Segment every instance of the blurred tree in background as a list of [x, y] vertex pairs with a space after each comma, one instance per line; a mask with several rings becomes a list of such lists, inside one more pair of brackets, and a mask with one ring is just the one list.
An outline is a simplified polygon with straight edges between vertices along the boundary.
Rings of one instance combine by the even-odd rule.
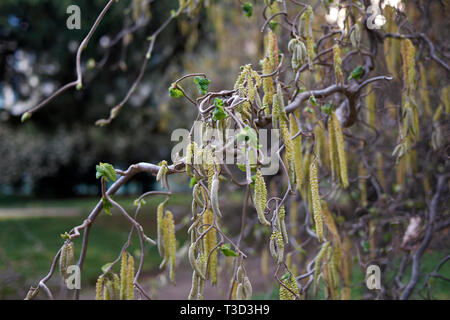
[[[19, 115], [47, 97], [61, 85], [70, 81], [75, 77], [74, 63], [77, 47], [104, 6], [104, 1], [76, 1], [81, 10], [81, 30], [66, 29], [67, 8], [73, 1], [8, 0], [0, 2], [0, 154], [0, 170], [7, 173], [0, 177], [0, 194], [34, 193], [38, 195], [69, 196], [98, 189], [93, 172], [99, 160], [111, 162], [118, 167], [143, 160], [153, 162], [169, 156], [169, 148], [155, 147], [165, 145], [168, 134], [173, 128], [186, 127], [194, 118], [194, 111], [182, 103], [170, 101], [166, 89], [174, 78], [188, 71], [206, 72], [212, 80], [211, 88], [231, 87], [234, 75], [241, 65], [260, 50], [261, 37], [257, 24], [241, 20], [241, 7], [230, 1], [229, 10], [222, 10], [214, 3], [197, 15], [183, 16], [166, 28], [156, 44], [142, 81], [119, 117], [107, 127], [94, 126], [95, 121], [106, 116], [109, 109], [121, 101], [138, 74], [143, 58], [143, 49], [148, 43], [148, 35], [161, 25], [178, 2], [173, 1], [122, 1], [114, 5], [99, 25], [82, 57], [82, 66], [85, 71], [85, 84], [82, 90], [65, 92], [50, 103], [49, 107], [33, 117], [33, 121], [21, 125]], [[226, 41], [232, 34], [250, 38], [243, 49], [238, 50]], [[145, 175], [138, 178], [142, 188], [148, 187], [153, 181]], [[232, 26], [224, 28], [225, 19]]]

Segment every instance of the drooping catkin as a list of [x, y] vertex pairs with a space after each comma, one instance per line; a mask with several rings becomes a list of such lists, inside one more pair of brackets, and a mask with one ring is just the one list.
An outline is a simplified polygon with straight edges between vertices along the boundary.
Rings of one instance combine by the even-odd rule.
[[[270, 238], [270, 250], [272, 255], [277, 262], [279, 264], [283, 263], [284, 257], [284, 242], [283, 237], [280, 231], [276, 230], [273, 230], [273, 231]], [[276, 248], [275, 246], [276, 243]]]
[[360, 162], [358, 166], [358, 174], [359, 178], [358, 182], [360, 194], [360, 202], [362, 207], [367, 207], [367, 187], [366, 180], [365, 176], [367, 175], [367, 171], [365, 167], [363, 162]]
[[286, 216], [284, 205], [282, 205], [279, 210], [278, 217], [278, 225], [284, 240], [287, 245], [289, 241], [286, 225], [285, 222], [285, 214]]
[[267, 276], [269, 273], [268, 260], [268, 254], [267, 250], [263, 249], [261, 253], [261, 272], [262, 276]]
[[377, 177], [380, 184], [384, 191], [385, 190], [386, 192], [386, 186], [387, 188], [386, 181], [384, 174], [384, 165], [383, 156], [381, 152], [377, 152], [377, 156], [376, 154], [377, 160]]
[[103, 300], [112, 300], [112, 284], [110, 280], [108, 279], [106, 279], [103, 288]]
[[441, 100], [444, 106], [444, 109], [446, 114], [450, 114], [450, 85], [448, 85], [442, 89], [441, 94]]
[[332, 235], [333, 236], [332, 240], [333, 246], [337, 256], [337, 259], [340, 259], [341, 253], [341, 246], [342, 248], [341, 239], [339, 233], [334, 220], [333, 216], [329, 210], [326, 202], [322, 200], [322, 211], [324, 215], [324, 223]]
[[352, 264], [352, 258], [350, 250], [351, 250], [351, 241], [349, 237], [345, 236], [343, 243], [343, 253], [341, 258], [342, 262], [342, 270], [344, 286], [341, 293], [341, 299], [344, 300], [349, 300], [351, 297], [351, 286]]
[[272, 68], [271, 72], [275, 70], [279, 64], [278, 59], [279, 52], [277, 38], [276, 34], [271, 30], [269, 30], [267, 36], [267, 55]]
[[315, 161], [312, 161], [309, 174], [310, 178], [310, 185], [312, 202], [314, 222], [315, 222], [316, 232], [319, 242], [323, 242], [323, 217], [321, 205], [320, 200], [319, 188], [318, 179], [318, 174], [316, 165]]
[[258, 217], [260, 223], [264, 225], [269, 226], [271, 225], [269, 221], [266, 219], [264, 214], [267, 200], [267, 192], [266, 185], [264, 179], [260, 170], [258, 168], [255, 179], [255, 184], [254, 201]]
[[375, 240], [375, 234], [376, 226], [374, 220], [370, 220], [369, 223], [369, 245], [370, 257], [373, 261], [375, 258], [376, 253]]
[[157, 208], [157, 244], [159, 253], [162, 258], [164, 255], [164, 246], [163, 233], [164, 235], [163, 229], [164, 209], [165, 203], [167, 202], [163, 201], [165, 202], [160, 203]]
[[294, 199], [291, 203], [289, 213], [289, 222], [290, 232], [293, 238], [294, 237], [295, 238], [298, 232], [297, 217], [298, 217], [297, 210], [297, 201]]
[[313, 60], [315, 56], [314, 47], [314, 40], [312, 31], [312, 27], [313, 11], [312, 7], [308, 5], [306, 10], [300, 17], [298, 28], [298, 33], [304, 36], [306, 40], [306, 44], [308, 56], [308, 64], [309, 70], [313, 70]]
[[134, 259], [132, 255], [128, 255], [127, 267], [126, 282], [126, 300], [133, 300], [134, 298]]
[[61, 275], [64, 279], [67, 278], [67, 255], [68, 247], [66, 243], [62, 246], [59, 262], [60, 272]]
[[195, 159], [194, 153], [196, 149], [196, 144], [193, 140], [193, 142], [189, 143], [186, 149], [186, 160], [185, 164], [186, 168], [186, 173], [190, 176], [192, 176], [192, 172], [191, 167], [192, 166], [194, 162], [192, 158], [194, 157]]
[[103, 299], [102, 290], [103, 292], [104, 276], [102, 275], [100, 275], [97, 280], [96, 285], [96, 295], [95, 299], [97, 300], [101, 300]]
[[333, 47], [333, 56], [334, 66], [335, 78], [336, 84], [341, 85], [343, 85], [344, 82], [343, 75], [341, 67], [342, 62], [341, 57], [341, 52], [338, 44], [335, 44]]
[[337, 291], [339, 279], [338, 276], [336, 260], [336, 254], [334, 249], [330, 246], [327, 253], [326, 268], [327, 281], [329, 289], [329, 292], [331, 299], [336, 300], [338, 299], [338, 295]]
[[292, 188], [293, 191], [296, 187], [295, 166], [294, 146], [291, 139], [291, 135], [287, 126], [287, 123], [284, 121], [280, 121], [280, 127], [282, 135], [284, 142], [286, 153], [286, 159], [287, 167], [289, 178]]
[[420, 94], [421, 92], [421, 97], [424, 104], [426, 114], [430, 117], [432, 115], [432, 111], [430, 101], [428, 90], [427, 78], [426, 77], [425, 69], [422, 63], [419, 64], [420, 68], [421, 88]]
[[327, 241], [328, 242], [324, 242], [319, 252], [316, 257], [315, 261], [315, 265], [314, 280], [315, 292], [317, 292], [319, 283], [319, 277], [321, 270], [322, 260], [325, 255], [327, 252], [330, 245], [331, 244]]
[[347, 171], [347, 165], [345, 149], [344, 143], [344, 139], [340, 123], [334, 111], [330, 116], [331, 116], [333, 123], [333, 128], [335, 132], [334, 134], [336, 139], [336, 146], [339, 164], [339, 169], [342, 186], [345, 188], [347, 188], [349, 184], [348, 180]]
[[119, 300], [120, 298], [120, 279], [118, 275], [114, 273], [112, 274], [113, 278], [112, 283], [114, 297], [112, 298], [115, 300]]
[[376, 126], [376, 96], [374, 92], [373, 91], [371, 86], [369, 86], [368, 91], [369, 92], [366, 97], [366, 120], [369, 125], [373, 128], [377, 127]]
[[207, 273], [210, 279], [213, 286], [217, 284], [217, 250], [213, 250], [217, 244], [217, 232], [215, 228], [210, 228], [214, 221], [213, 218], [213, 212], [208, 208], [202, 215], [203, 220], [204, 228], [203, 226], [204, 231], [209, 230], [205, 235], [203, 239], [204, 256], [207, 258], [209, 256], [209, 261]]
[[211, 194], [211, 206], [214, 213], [217, 217], [222, 217], [222, 216], [219, 205], [219, 192], [218, 194], [219, 186], [219, 179], [217, 174], [214, 174], [213, 178], [212, 179], [210, 192]]
[[120, 278], [120, 300], [126, 300], [127, 294], [127, 285], [128, 265], [128, 261], [127, 252], [123, 250], [121, 258]]
[[175, 278], [176, 256], [176, 248], [175, 227], [174, 222], [173, 215], [171, 211], [166, 211], [163, 224], [164, 244], [166, 256], [165, 259], [169, 264], [169, 277], [172, 283], [175, 284]]
[[246, 300], [250, 300], [252, 296], [253, 292], [252, 286], [250, 281], [248, 277], [246, 275], [243, 280], [243, 286], [245, 297]]
[[331, 173], [333, 182], [339, 179], [340, 179], [338, 154], [336, 138], [336, 131], [334, 128], [334, 122], [331, 116], [328, 119], [329, 152], [330, 164]]
[[[262, 81], [263, 90], [264, 92], [263, 101], [262, 101], [265, 114], [267, 117], [270, 113], [270, 106], [272, 103], [275, 89], [274, 89], [272, 77], [264, 77]], [[265, 74], [269, 74], [272, 72], [272, 68], [268, 57], [263, 58], [263, 73]]]
[[[285, 278], [287, 279], [282, 280], [283, 283], [286, 287], [282, 285], [280, 285], [279, 293], [280, 299], [281, 300], [294, 300], [299, 296], [299, 292], [297, 283], [295, 277], [291, 274], [289, 274], [289, 276]], [[290, 290], [286, 288], [287, 286]]]
[[[198, 286], [197, 300], [203, 300], [204, 296], [204, 293], [205, 281], [203, 278], [199, 277]], [[197, 264], [200, 266], [202, 274], [206, 274], [206, 257], [202, 254], [200, 254], [197, 258]]]
[[[293, 149], [294, 155], [294, 162], [296, 182], [297, 187], [300, 191], [301, 185], [302, 187], [304, 177], [303, 172], [303, 167], [302, 142], [301, 134], [300, 134], [292, 140]], [[299, 130], [298, 125], [292, 113], [289, 116], [290, 126], [290, 130], [293, 137]], [[300, 115], [297, 112], [296, 115]], [[297, 117], [298, 121], [300, 119]]]

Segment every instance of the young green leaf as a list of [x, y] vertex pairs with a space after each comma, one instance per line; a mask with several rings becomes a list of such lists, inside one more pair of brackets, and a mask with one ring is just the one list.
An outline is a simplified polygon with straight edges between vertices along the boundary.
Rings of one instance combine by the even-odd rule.
[[103, 208], [106, 214], [111, 215], [112, 215], [111, 210], [112, 206], [111, 202], [110, 202], [104, 197], [102, 197], [102, 200]]
[[318, 106], [318, 103], [316, 99], [312, 94], [309, 99], [310, 103], [315, 106]]
[[111, 164], [105, 163], [101, 163], [101, 161], [99, 165], [96, 165], [96, 177], [98, 180], [101, 176], [102, 177], [106, 180], [105, 181], [113, 180], [111, 181], [116, 181], [116, 173], [114, 168]]
[[189, 187], [192, 188], [197, 182], [197, 180], [195, 176], [190, 179]]
[[215, 98], [214, 105], [215, 105], [215, 109], [213, 113], [213, 120], [221, 120], [226, 118], [227, 116], [223, 108], [223, 100], [218, 98]]
[[237, 257], [239, 255], [234, 251], [232, 250], [230, 244], [224, 244], [219, 247], [219, 248], [224, 255], [228, 257], [229, 256]]
[[243, 12], [244, 10], [244, 15], [247, 17], [251, 17], [253, 12], [253, 5], [251, 3], [247, 2], [242, 5]]
[[348, 80], [355, 79], [359, 79], [363, 76], [364, 72], [362, 66], [358, 66], [352, 71], [348, 78]]
[[211, 81], [209, 79], [201, 77], [195, 77], [194, 79], [194, 83], [195, 83], [200, 94], [203, 95], [207, 93], [209, 85]]
[[169, 95], [173, 98], [180, 98], [184, 96], [184, 93], [178, 88], [181, 88], [177, 85], [173, 83], [172, 83], [170, 87], [169, 88]]

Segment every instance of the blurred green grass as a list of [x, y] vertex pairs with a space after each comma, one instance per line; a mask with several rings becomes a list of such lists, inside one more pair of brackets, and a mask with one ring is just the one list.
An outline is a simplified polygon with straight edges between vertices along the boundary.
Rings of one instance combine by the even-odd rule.
[[[49, 270], [51, 262], [63, 242], [59, 235], [82, 223], [97, 202], [97, 198], [83, 198], [56, 200], [37, 200], [33, 198], [16, 197], [12, 199], [0, 199], [0, 208], [49, 208], [76, 208], [80, 210], [80, 216], [6, 218], [0, 219], [0, 299], [22, 299], [31, 285], [35, 285]], [[129, 224], [119, 213], [113, 209], [113, 215], [109, 216], [102, 212], [91, 229], [88, 251], [82, 274], [82, 284], [93, 287], [103, 265], [116, 259], [119, 252], [127, 238], [130, 229]], [[148, 197], [139, 215], [138, 220], [143, 226], [147, 235], [155, 239], [156, 234], [156, 206], [163, 200], [164, 196]], [[427, 251], [421, 261], [421, 279], [416, 288], [422, 287], [424, 275], [434, 269], [439, 262], [447, 253], [440, 251]], [[176, 218], [176, 223], [180, 223], [185, 210], [190, 207], [191, 195], [187, 194], [177, 194], [172, 196], [168, 206], [174, 213]], [[363, 272], [355, 260], [352, 276], [353, 278], [352, 299], [361, 299], [366, 291]], [[156, 247], [146, 247], [146, 257], [143, 269], [143, 273], [152, 273], [156, 271], [161, 260]], [[438, 279], [432, 279], [432, 298], [437, 299], [450, 299], [450, 285], [445, 281]], [[266, 292], [255, 292], [254, 299], [278, 299], [278, 285]], [[131, 215], [136, 208], [133, 204], [135, 197], [115, 197]], [[139, 251], [139, 242], [136, 235], [128, 251], [138, 257]], [[228, 203], [238, 204], [242, 198], [242, 194], [232, 193], [227, 199]], [[382, 272], [382, 282], [389, 283], [393, 281], [394, 271]], [[440, 274], [450, 279], [450, 263], [442, 267]], [[75, 254], [79, 254], [81, 246], [81, 238], [75, 240]], [[177, 238], [182, 244], [186, 239], [182, 235], [187, 233], [181, 231], [177, 233]], [[410, 277], [410, 267], [401, 280], [406, 284]], [[416, 289], [411, 299], [422, 299]], [[318, 299], [324, 299], [324, 293], [322, 289], [318, 292]], [[400, 258], [396, 258], [393, 264], [398, 266]], [[59, 279], [58, 269], [53, 279]], [[119, 271], [116, 264], [115, 272]]]
[[[59, 235], [82, 223], [97, 202], [96, 198], [83, 198], [81, 199], [53, 200], [42, 200], [28, 199], [22, 202], [8, 201], [8, 206], [0, 201], [0, 208], [12, 208], [21, 206], [26, 208], [67, 207], [80, 209], [80, 216], [60, 217], [17, 217], [0, 219], [0, 275], [6, 275], [11, 281], [0, 279], [0, 299], [9, 298], [23, 298], [21, 289], [28, 288], [47, 274], [54, 256], [64, 241]], [[113, 208], [111, 216], [101, 212], [91, 230], [87, 254], [82, 274], [82, 282], [90, 285], [94, 285], [103, 265], [116, 259], [129, 234], [130, 225], [120, 213]], [[147, 199], [138, 216], [138, 221], [142, 224], [147, 235], [156, 238], [156, 206], [163, 200], [165, 196], [156, 196]], [[179, 194], [172, 197], [167, 207], [175, 212], [176, 223], [180, 223], [181, 216], [176, 214], [185, 208], [190, 208], [190, 195]], [[155, 248], [148, 245], [143, 269], [144, 273], [156, 269], [161, 260]], [[135, 198], [127, 197], [117, 197], [116, 199], [125, 209], [129, 214], [133, 215], [136, 208], [133, 204]], [[135, 232], [133, 242], [128, 251], [136, 256], [139, 255], [139, 241]], [[74, 240], [76, 257], [80, 253], [82, 237]], [[179, 241], [183, 242], [182, 233], [180, 231]]]

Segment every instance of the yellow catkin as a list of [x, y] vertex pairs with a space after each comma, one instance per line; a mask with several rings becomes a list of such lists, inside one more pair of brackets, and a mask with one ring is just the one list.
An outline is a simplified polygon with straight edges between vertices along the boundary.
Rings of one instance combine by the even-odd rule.
[[267, 36], [268, 41], [267, 42], [267, 53], [272, 69], [270, 70], [274, 71], [277, 67], [279, 63], [278, 60], [278, 54], [279, 56], [278, 49], [278, 44], [276, 34], [271, 30], [269, 30]]
[[[267, 117], [270, 113], [270, 105], [272, 104], [274, 92], [274, 89], [272, 77], [266, 77], [262, 79], [263, 90], [264, 92], [263, 101], [262, 101], [265, 114]], [[265, 74], [269, 74], [272, 72], [272, 68], [268, 57], [265, 57], [263, 61], [263, 73]]]
[[369, 224], [369, 241], [370, 257], [373, 261], [375, 258], [376, 251], [375, 242], [375, 234], [376, 226], [374, 221], [370, 219]]
[[[295, 300], [296, 298], [299, 294], [298, 286], [295, 277], [290, 274], [289, 275], [286, 279], [282, 280], [283, 284], [286, 286], [285, 288], [282, 284], [280, 287], [279, 292], [280, 300]], [[290, 291], [286, 288], [287, 286], [291, 291]]]
[[[204, 293], [205, 281], [203, 278], [199, 277], [198, 286], [197, 300], [203, 300], [204, 297]], [[206, 274], [206, 257], [202, 254], [201, 254], [198, 256], [197, 263], [201, 268], [201, 270], [202, 274]]]
[[336, 45], [333, 46], [333, 56], [334, 64], [335, 78], [336, 84], [341, 85], [343, 85], [344, 82], [343, 75], [341, 67], [342, 62], [341, 57], [341, 52], [339, 47], [337, 43]]
[[313, 211], [313, 215], [316, 229], [316, 233], [320, 242], [324, 241], [323, 240], [323, 223], [322, 210], [320, 200], [319, 189], [318, 178], [318, 174], [316, 164], [314, 160], [310, 166], [310, 184], [312, 203]]
[[331, 115], [333, 123], [333, 128], [335, 132], [336, 141], [336, 145], [339, 163], [339, 170], [341, 179], [342, 187], [347, 188], [349, 184], [348, 180], [347, 171], [347, 165], [343, 133], [338, 119], [335, 113], [332, 113]]
[[103, 300], [112, 300], [112, 284], [110, 280], [108, 279], [106, 279], [105, 284], [103, 288]]
[[351, 285], [352, 267], [351, 244], [351, 239], [347, 236], [345, 236], [343, 243], [343, 254], [341, 260], [342, 258], [342, 270], [344, 283], [344, 287], [341, 294], [341, 299], [344, 300], [349, 300], [351, 297]]
[[328, 252], [326, 267], [327, 271], [326, 276], [327, 274], [327, 279], [326, 279], [328, 284], [330, 297], [333, 301], [338, 299], [338, 291], [337, 293], [339, 278], [338, 279], [336, 252], [333, 247], [329, 247]]
[[366, 99], [366, 120], [369, 125], [373, 128], [377, 127], [376, 126], [376, 97], [375, 93], [370, 86], [368, 89], [369, 94], [367, 94]]
[[255, 184], [254, 201], [257, 212], [258, 218], [261, 224], [269, 226], [271, 225], [269, 221], [266, 219], [264, 214], [267, 200], [267, 192], [266, 185], [264, 179], [260, 170], [258, 169], [255, 179]]
[[332, 176], [332, 180], [335, 181], [340, 177], [339, 170], [339, 165], [338, 154], [336, 138], [336, 131], [334, 128], [334, 122], [332, 117], [330, 116], [328, 120], [329, 145], [329, 149], [330, 167]]
[[129, 255], [128, 258], [127, 264], [126, 285], [126, 300], [133, 300], [134, 298], [134, 259], [132, 255]]
[[421, 91], [420, 90], [422, 100], [424, 104], [426, 114], [430, 116], [432, 115], [432, 111], [429, 97], [427, 80], [426, 76], [425, 69], [422, 63], [419, 64], [420, 67], [420, 71], [421, 85], [422, 86]]
[[[208, 273], [211, 280], [212, 285], [216, 285], [217, 281], [217, 250], [211, 251], [216, 247], [217, 243], [217, 237], [216, 233], [217, 233], [215, 228], [211, 228], [206, 234], [203, 239], [204, 255], [207, 259], [210, 254], [208, 269]], [[203, 216], [204, 232], [213, 224], [213, 214], [212, 210], [208, 209], [204, 212]]]
[[164, 208], [165, 202], [163, 202], [158, 205], [157, 210], [157, 240], [158, 250], [161, 257], [162, 257], [164, 256], [163, 229]]
[[[302, 164], [303, 166], [302, 144], [302, 138], [300, 133], [297, 137], [292, 140], [293, 149], [294, 155], [294, 162], [296, 182], [297, 187], [300, 191], [301, 186], [302, 186], [304, 178]], [[290, 130], [293, 137], [299, 130], [298, 125], [292, 113], [289, 117], [290, 125]], [[300, 115], [297, 112], [296, 115]], [[297, 117], [299, 121], [300, 119]]]
[[172, 211], [166, 211], [163, 224], [164, 226], [164, 243], [166, 255], [165, 259], [166, 259], [169, 264], [169, 277], [171, 282], [175, 284], [175, 278], [176, 256], [176, 249], [175, 228], [173, 216]]
[[319, 282], [319, 277], [321, 270], [322, 260], [323, 258], [327, 252], [330, 245], [331, 244], [327, 241], [328, 242], [324, 242], [319, 252], [316, 257], [314, 264], [315, 264], [314, 276], [314, 280], [315, 292], [317, 293]]
[[306, 44], [308, 56], [308, 62], [309, 70], [313, 70], [313, 60], [315, 56], [314, 47], [314, 40], [312, 30], [312, 26], [313, 10], [311, 6], [308, 6], [305, 12], [304, 12], [300, 18], [300, 23], [299, 23], [303, 28], [302, 33], [306, 40]]
[[[272, 256], [274, 257], [278, 264], [279, 264], [283, 263], [284, 259], [284, 242], [283, 237], [280, 231], [274, 229], [271, 235], [271, 246]], [[278, 244], [277, 245], [277, 250], [275, 253], [274, 247], [274, 243]]]
[[128, 266], [128, 262], [127, 253], [125, 250], [122, 254], [121, 259], [120, 278], [120, 300], [126, 300], [127, 288], [127, 282]]
[[297, 210], [298, 208], [297, 203], [294, 198], [294, 200], [291, 203], [290, 209], [289, 212], [289, 223], [291, 235], [295, 238], [298, 232], [297, 217], [298, 217]]
[[292, 260], [293, 260], [293, 256], [292, 252], [291, 252], [286, 255], [286, 265], [287, 267], [291, 272], [294, 276], [294, 278], [297, 274], [297, 268], [296, 264], [294, 264]]
[[112, 284], [114, 296], [115, 301], [120, 299], [120, 279], [118, 275], [114, 273], [113, 274], [113, 280]]
[[288, 128], [287, 123], [284, 121], [280, 121], [280, 128], [284, 142], [286, 153], [286, 160], [288, 173], [292, 189], [295, 189], [296, 182], [295, 173], [294, 147], [293, 143], [291, 139], [291, 135]]
[[332, 235], [333, 237], [332, 243], [337, 256], [337, 259], [340, 259], [342, 247], [341, 240], [339, 233], [334, 220], [333, 216], [329, 210], [327, 205], [325, 201], [322, 201], [322, 210], [324, 217], [324, 223], [327, 228]]
[[277, 226], [280, 230], [282, 234], [284, 240], [287, 245], [289, 240], [287, 230], [285, 223], [285, 210], [284, 205], [282, 205], [279, 210], [278, 217], [278, 226]]
[[95, 299], [97, 300], [101, 300], [103, 299], [102, 292], [104, 280], [104, 276], [102, 275], [97, 279], [96, 286], [96, 295]]
[[261, 253], [261, 273], [263, 277], [268, 275], [269, 273], [268, 260], [268, 254], [267, 250], [263, 249]]
[[376, 159], [377, 157], [377, 177], [380, 184], [385, 191], [386, 191], [387, 184], [386, 186], [386, 180], [384, 174], [384, 167], [383, 154], [382, 156], [381, 152], [377, 152]]
[[367, 182], [365, 177], [367, 174], [366, 168], [362, 162], [360, 162], [358, 166], [358, 174], [359, 178], [358, 182], [360, 194], [360, 202], [363, 207], [367, 207]]
[[442, 89], [441, 94], [441, 100], [444, 105], [444, 109], [446, 114], [450, 114], [450, 85]]
[[190, 176], [192, 176], [192, 172], [191, 167], [193, 163], [192, 156], [193, 158], [195, 147], [195, 142], [190, 142], [192, 143], [189, 143], [186, 149], [186, 173]]

